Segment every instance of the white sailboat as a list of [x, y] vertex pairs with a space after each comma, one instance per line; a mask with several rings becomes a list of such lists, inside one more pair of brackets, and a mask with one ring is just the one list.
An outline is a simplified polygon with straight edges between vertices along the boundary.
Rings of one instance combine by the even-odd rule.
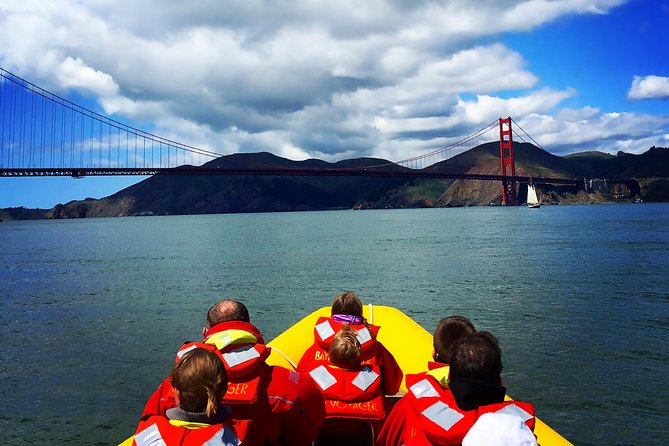
[[536, 191], [534, 186], [530, 183], [529, 185], [528, 183], [527, 200], [527, 204], [528, 208], [540, 208], [540, 204], [537, 195]]

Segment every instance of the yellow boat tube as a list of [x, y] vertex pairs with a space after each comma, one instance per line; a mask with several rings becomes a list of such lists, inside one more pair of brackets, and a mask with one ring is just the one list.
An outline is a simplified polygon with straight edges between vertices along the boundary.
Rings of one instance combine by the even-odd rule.
[[[380, 326], [378, 339], [394, 356], [405, 375], [425, 371], [428, 361], [432, 356], [432, 335], [407, 315], [394, 307], [382, 306], [374, 306], [370, 304], [364, 308], [364, 315], [370, 323]], [[330, 317], [331, 307], [323, 307], [306, 316], [267, 344], [272, 347], [272, 352], [267, 361], [269, 364], [282, 366], [294, 370], [302, 355], [314, 343], [313, 330], [318, 318], [322, 316]], [[537, 417], [534, 431], [540, 446], [564, 446], [572, 444]], [[407, 392], [404, 380], [402, 386], [402, 391]]]

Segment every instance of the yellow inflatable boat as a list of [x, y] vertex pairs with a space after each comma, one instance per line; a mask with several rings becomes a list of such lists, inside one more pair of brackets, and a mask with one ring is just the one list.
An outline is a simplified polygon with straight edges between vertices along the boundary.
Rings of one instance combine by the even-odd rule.
[[[378, 338], [394, 356], [405, 374], [412, 374], [424, 371], [432, 355], [432, 335], [407, 315], [394, 307], [382, 306], [374, 306], [370, 304], [364, 308], [364, 315], [370, 323], [380, 326]], [[267, 344], [272, 347], [272, 354], [268, 359], [268, 363], [294, 369], [301, 356], [313, 343], [313, 329], [318, 318], [322, 316], [330, 316], [331, 307], [323, 307], [307, 316], [292, 326]], [[572, 444], [537, 417], [535, 431], [540, 446], [564, 446]], [[406, 393], [406, 388], [403, 381], [402, 390]]]

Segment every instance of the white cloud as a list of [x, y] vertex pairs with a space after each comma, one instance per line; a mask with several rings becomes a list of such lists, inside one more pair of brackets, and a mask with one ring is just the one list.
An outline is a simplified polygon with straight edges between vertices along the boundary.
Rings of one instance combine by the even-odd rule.
[[86, 66], [80, 58], [75, 59], [68, 57], [62, 61], [56, 73], [56, 76], [61, 85], [66, 88], [76, 89], [82, 91], [89, 91], [94, 94], [103, 98], [116, 95], [118, 92], [118, 86], [114, 81], [110, 75]]
[[[367, 0], [273, 2], [240, 0], [187, 2], [172, 0], [110, 0], [45, 2], [41, 0], [3, 0], [0, 4], [0, 62], [3, 67], [56, 93], [72, 90], [95, 95], [105, 113], [155, 125], [151, 131], [165, 137], [221, 153], [265, 150], [293, 158], [319, 157], [330, 160], [359, 156], [381, 156], [400, 159], [436, 148], [495, 119], [509, 115], [538, 124], [547, 141], [595, 144], [597, 136], [612, 141], [626, 129], [638, 138], [655, 137], [652, 126], [665, 122], [650, 115], [605, 115], [594, 106], [559, 111], [560, 106], [578, 93], [572, 89], [547, 87], [529, 68], [522, 54], [495, 40], [501, 33], [532, 29], [567, 15], [605, 13], [623, 0], [453, 0], [448, 2]], [[645, 79], [639, 79], [639, 88], [650, 92]]]
[[644, 77], [638, 76], [634, 76], [630, 89], [627, 96], [630, 99], [669, 99], [669, 77], [650, 75]]
[[614, 154], [621, 150], [631, 153], [642, 153], [652, 146], [662, 146], [666, 144], [666, 129], [669, 124], [669, 116], [654, 116], [645, 114], [625, 113], [605, 113], [589, 107], [582, 110], [571, 110], [565, 113], [559, 113], [554, 116], [539, 114], [528, 115], [518, 121], [519, 125], [537, 140], [540, 145], [551, 148], [551, 152], [560, 155], [576, 151], [597, 150]]

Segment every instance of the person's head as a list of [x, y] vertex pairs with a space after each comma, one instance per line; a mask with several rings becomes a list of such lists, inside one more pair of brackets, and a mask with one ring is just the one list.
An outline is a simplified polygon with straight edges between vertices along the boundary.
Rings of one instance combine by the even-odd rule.
[[201, 348], [196, 348], [183, 355], [179, 361], [174, 365], [171, 375], [171, 382], [176, 391], [179, 406], [186, 411], [199, 413], [204, 412], [209, 416], [213, 416], [217, 411], [221, 400], [227, 389], [227, 374], [222, 359], [214, 352]]
[[361, 365], [362, 349], [360, 343], [357, 338], [357, 333], [348, 325], [344, 325], [342, 329], [335, 335], [330, 346], [329, 353], [329, 359], [330, 363], [338, 367], [349, 370], [357, 368]]
[[487, 382], [493, 385], [497, 385], [500, 381], [502, 368], [501, 351], [497, 338], [487, 331], [481, 331], [469, 335], [456, 340], [451, 347], [449, 355], [450, 376], [452, 380], [456, 378], [475, 379]]
[[206, 330], [222, 322], [235, 321], [250, 322], [250, 317], [247, 307], [239, 301], [231, 299], [224, 299], [213, 305], [209, 310], [207, 314]]
[[450, 316], [439, 320], [433, 336], [434, 360], [437, 362], [446, 364], [450, 363], [449, 352], [452, 345], [456, 340], [476, 332], [475, 328], [471, 321], [467, 318], [462, 316]]
[[363, 309], [362, 302], [354, 292], [350, 291], [346, 291], [336, 296], [332, 304], [331, 315], [339, 314], [355, 316], [362, 318], [363, 314]]

